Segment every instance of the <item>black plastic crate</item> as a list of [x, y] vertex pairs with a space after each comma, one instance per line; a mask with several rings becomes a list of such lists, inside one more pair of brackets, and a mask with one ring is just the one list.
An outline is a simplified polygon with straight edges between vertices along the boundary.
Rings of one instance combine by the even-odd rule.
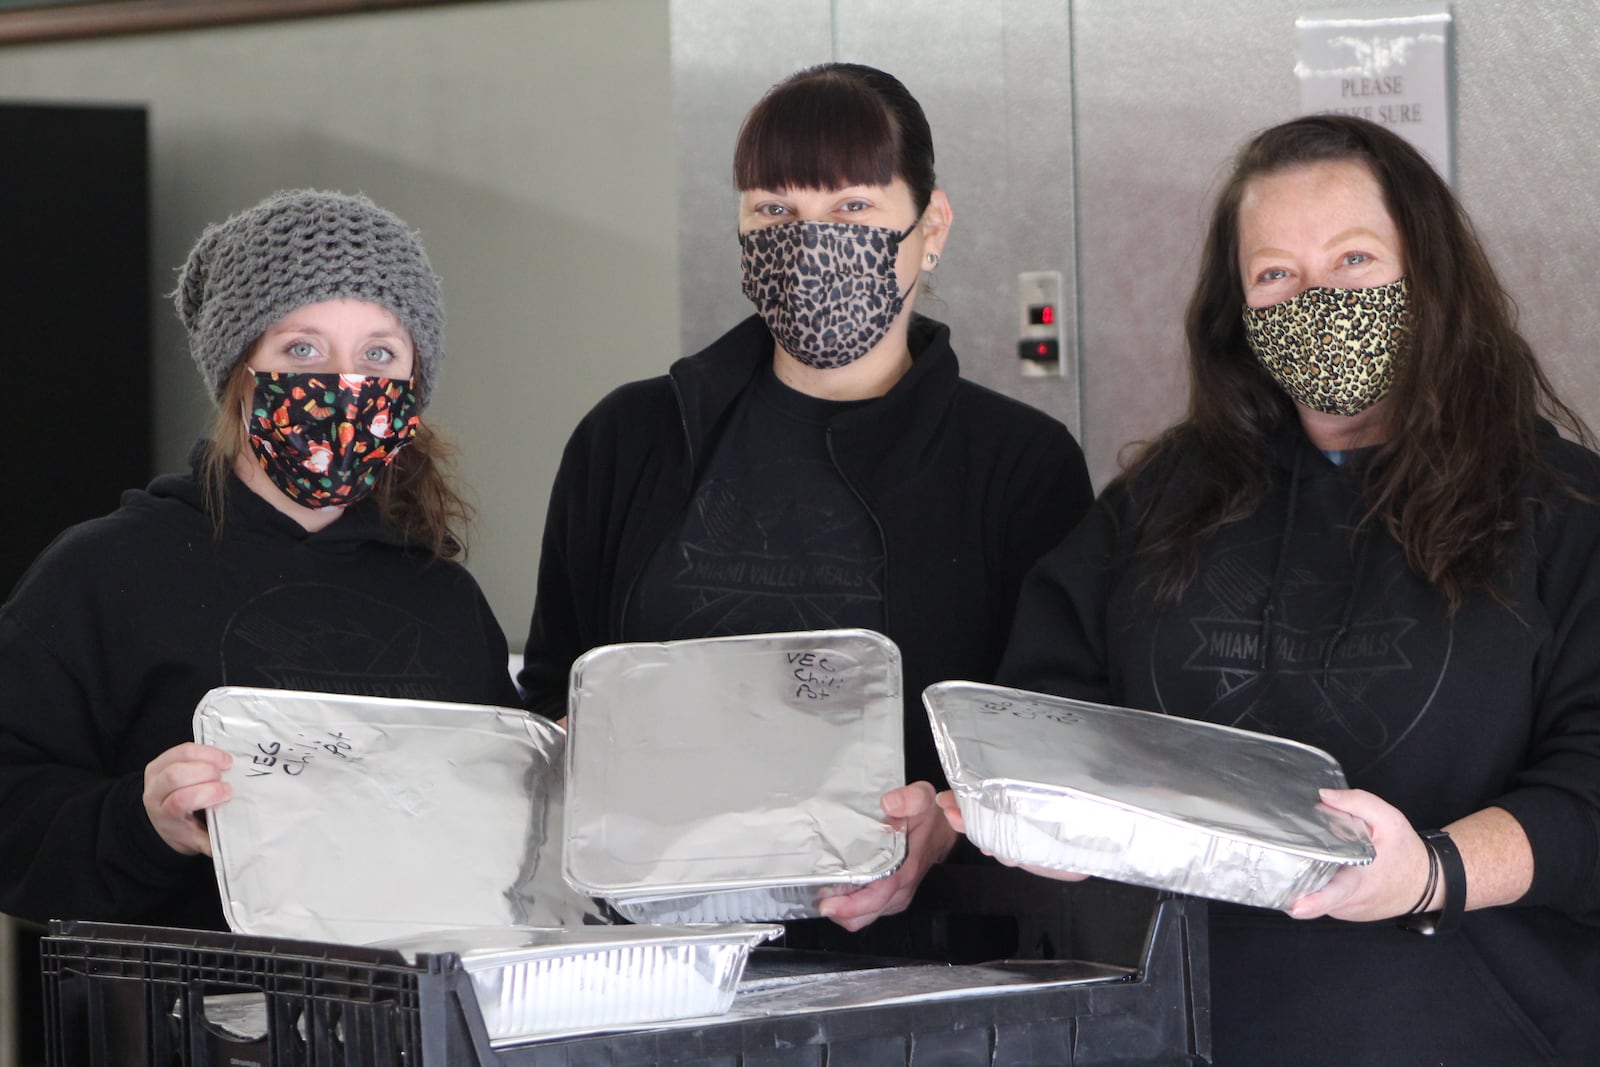
[[[1210, 1062], [1209, 1003], [1204, 904], [1186, 898], [1166, 898], [1154, 906], [1138, 970], [1123, 978], [1029, 990], [1003, 988], [978, 996], [559, 1040], [492, 1050], [469, 978], [454, 954], [423, 955], [410, 965], [398, 952], [211, 932], [56, 921], [41, 946], [49, 1061], [52, 1067], [609, 1067], [648, 1067], [669, 1064], [697, 1067], [1093, 1067], [1118, 1064], [1201, 1064]], [[230, 1036], [205, 1009], [225, 994], [248, 994], [265, 1000], [266, 1035], [250, 1042]]]

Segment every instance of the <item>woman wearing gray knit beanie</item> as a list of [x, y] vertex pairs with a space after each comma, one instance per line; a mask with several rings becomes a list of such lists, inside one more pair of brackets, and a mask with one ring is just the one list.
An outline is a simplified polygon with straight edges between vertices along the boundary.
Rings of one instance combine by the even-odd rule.
[[467, 506], [437, 460], [441, 444], [420, 419], [438, 381], [443, 351], [440, 288], [418, 237], [399, 219], [361, 196], [295, 190], [277, 194], [204, 232], [181, 270], [175, 300], [195, 362], [219, 406], [210, 439], [197, 446], [190, 474], [158, 476], [146, 490], [128, 492], [116, 512], [65, 531], [35, 563], [0, 610], [0, 911], [41, 920], [58, 917], [224, 928], [203, 812], [230, 798], [230, 755], [189, 741], [194, 708], [212, 687], [232, 685], [501, 705], [514, 705], [505, 639], [476, 583], [457, 561]]
[[[190, 352], [220, 408], [205, 465], [212, 506], [221, 509], [228, 477], [236, 475], [261, 496], [309, 528], [323, 528], [350, 504], [375, 491], [385, 514], [407, 536], [445, 558], [457, 554], [468, 507], [433, 461], [438, 444], [419, 419], [440, 374], [443, 326], [440, 286], [419, 240], [400, 219], [363, 197], [308, 191], [279, 193], [204, 232], [181, 271], [173, 302], [189, 336]], [[298, 402], [295, 389], [324, 389], [326, 404]], [[359, 394], [340, 375], [366, 377]], [[306, 374], [318, 376], [314, 387], [299, 379]]]

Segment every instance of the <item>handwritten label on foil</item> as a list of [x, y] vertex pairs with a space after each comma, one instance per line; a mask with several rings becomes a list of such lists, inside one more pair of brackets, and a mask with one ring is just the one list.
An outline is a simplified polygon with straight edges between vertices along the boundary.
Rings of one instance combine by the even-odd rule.
[[1064, 725], [1076, 725], [1083, 721], [1081, 716], [1070, 710], [1027, 701], [1019, 702], [1001, 699], [983, 701], [977, 704], [974, 710], [979, 714], [992, 716], [1007, 715], [1014, 719], [1026, 721], [1045, 720]]
[[297, 740], [288, 742], [274, 740], [257, 743], [244, 766], [246, 777], [255, 778], [279, 772], [293, 777], [301, 774], [315, 757], [322, 756], [344, 759], [349, 757], [353, 747], [344, 733], [330, 730], [322, 739], [309, 741], [302, 735], [297, 735]]
[[810, 700], [827, 700], [841, 692], [841, 678], [838, 668], [826, 652], [812, 651], [785, 652], [786, 662], [795, 684], [794, 697]]

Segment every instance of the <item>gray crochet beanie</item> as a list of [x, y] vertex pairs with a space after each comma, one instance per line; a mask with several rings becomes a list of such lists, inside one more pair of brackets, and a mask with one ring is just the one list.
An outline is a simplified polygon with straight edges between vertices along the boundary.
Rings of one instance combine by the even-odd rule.
[[438, 381], [442, 359], [443, 317], [439, 279], [433, 272], [419, 238], [400, 219], [363, 196], [308, 190], [278, 192], [257, 205], [205, 230], [182, 267], [173, 300], [188, 334], [191, 353], [214, 397], [219, 398], [234, 367], [246, 356], [249, 346], [277, 320], [301, 306], [339, 298], [355, 298], [379, 304], [394, 314], [410, 333], [420, 374], [416, 389], [420, 405], [425, 408]]

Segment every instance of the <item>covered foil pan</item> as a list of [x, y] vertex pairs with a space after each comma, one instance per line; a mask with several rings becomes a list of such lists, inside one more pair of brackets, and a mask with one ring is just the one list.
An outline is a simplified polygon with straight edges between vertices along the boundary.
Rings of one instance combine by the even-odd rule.
[[599, 926], [551, 928], [475, 929], [424, 934], [383, 943], [413, 959], [419, 953], [457, 953], [473, 984], [491, 1043], [497, 1047], [600, 1030], [629, 1029], [689, 1018], [721, 1015], [728, 1011], [753, 946], [782, 934], [781, 925], [744, 925], [712, 926]]
[[1299, 742], [1193, 720], [974, 683], [941, 681], [923, 693], [941, 760], [965, 821], [968, 837], [983, 850], [1018, 864], [1082, 873], [1204, 897], [1281, 910], [1298, 896], [1322, 887], [1341, 866], [1369, 864], [1375, 851], [1361, 822], [1319, 803], [1318, 788], [1345, 788], [1343, 771], [1329, 754]]
[[579, 892], [603, 897], [634, 922], [769, 921], [816, 917], [821, 898], [891, 875], [905, 857], [905, 835], [887, 826], [879, 803], [882, 793], [905, 783], [899, 649], [878, 632], [851, 629], [602, 646], [582, 656], [571, 669], [565, 875]]
[[206, 693], [194, 715], [195, 740], [230, 752], [235, 760], [223, 777], [233, 788], [233, 798], [208, 812], [209, 833], [225, 918], [235, 932], [359, 944], [433, 930], [463, 927], [556, 926], [602, 921], [599, 905], [564, 884], [560, 858], [564, 732], [547, 721], [517, 709], [226, 686]]

